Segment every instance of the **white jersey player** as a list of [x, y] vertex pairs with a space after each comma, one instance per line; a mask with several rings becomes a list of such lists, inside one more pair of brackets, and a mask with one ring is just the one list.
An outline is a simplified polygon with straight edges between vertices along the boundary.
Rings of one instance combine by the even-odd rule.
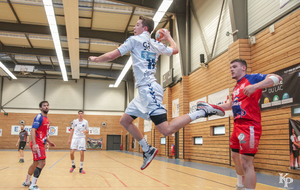
[[148, 120], [150, 118], [155, 124], [161, 133], [166, 136], [171, 135], [192, 121], [200, 117], [216, 114], [225, 114], [217, 108], [206, 103], [201, 105], [201, 108], [195, 112], [179, 117], [169, 123], [167, 120], [167, 110], [162, 106], [163, 96], [163, 88], [157, 83], [154, 75], [156, 72], [156, 62], [160, 54], [164, 54], [168, 56], [178, 53], [177, 45], [171, 36], [169, 31], [167, 30], [162, 31], [163, 36], [161, 40], [169, 41], [170, 47], [150, 38], [150, 34], [154, 28], [154, 22], [151, 18], [144, 16], [140, 16], [134, 28], [134, 36], [129, 37], [119, 48], [110, 52], [104, 54], [98, 57], [91, 56], [89, 59], [95, 62], [104, 62], [111, 61], [129, 52], [131, 53], [132, 59], [132, 67], [136, 83], [134, 87], [138, 88], [139, 95], [132, 100], [125, 111], [120, 121], [120, 123], [133, 137], [137, 139], [143, 150], [144, 161], [141, 167], [142, 170], [146, 168], [154, 158], [158, 151], [156, 148], [150, 146], [142, 135], [138, 128], [132, 123], [136, 117], [141, 117]]
[[[73, 120], [72, 125], [72, 127], [69, 138], [68, 143], [71, 144], [70, 149], [70, 156], [72, 163], [72, 168], [70, 169], [70, 173], [72, 173], [74, 171], [75, 167], [74, 154], [76, 149], [80, 151], [80, 167], [79, 172], [83, 174], [85, 174], [85, 171], [81, 168], [83, 168], [84, 154], [85, 149], [86, 151], [86, 141], [85, 139], [86, 135], [84, 134], [88, 133], [89, 129], [89, 125], [87, 120], [83, 119], [83, 115], [84, 115], [82, 110], [79, 110], [78, 113], [78, 119]], [[72, 137], [72, 142], [71, 140]]]

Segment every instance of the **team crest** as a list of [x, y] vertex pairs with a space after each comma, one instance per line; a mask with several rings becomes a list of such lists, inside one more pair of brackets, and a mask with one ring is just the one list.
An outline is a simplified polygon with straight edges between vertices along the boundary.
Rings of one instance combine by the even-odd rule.
[[240, 144], [244, 144], [245, 143], [244, 138], [245, 140], [245, 134], [244, 133], [240, 133], [238, 137], [238, 138], [240, 142]]

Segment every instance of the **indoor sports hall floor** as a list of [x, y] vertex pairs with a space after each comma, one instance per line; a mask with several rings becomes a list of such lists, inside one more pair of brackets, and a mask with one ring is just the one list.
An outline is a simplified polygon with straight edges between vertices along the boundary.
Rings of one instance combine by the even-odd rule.
[[[71, 163], [69, 155], [69, 151], [47, 151], [46, 165], [43, 170], [37, 184], [42, 190], [62, 190], [66, 189], [79, 190], [94, 190], [98, 189], [117, 190], [207, 190], [234, 190], [236, 182], [235, 173], [232, 169], [190, 162], [185, 162], [173, 159], [169, 159], [162, 157], [156, 157], [154, 161], [143, 171], [139, 170], [142, 163], [141, 153], [127, 153], [116, 151], [89, 151], [85, 152], [85, 156], [84, 169], [87, 174], [81, 174], [78, 172], [79, 168], [79, 152], [75, 153], [76, 168], [73, 173], [69, 173]], [[0, 153], [0, 189], [14, 190], [29, 189], [22, 186], [27, 173], [28, 168], [32, 162], [32, 156], [31, 151], [25, 150], [25, 163], [18, 163], [18, 152], [15, 150], [2, 150]], [[257, 173], [258, 181], [256, 190], [267, 190], [284, 189], [284, 184], [279, 183], [279, 175], [275, 176]], [[293, 179], [293, 183], [288, 184], [288, 188], [296, 190], [300, 189], [300, 180]]]

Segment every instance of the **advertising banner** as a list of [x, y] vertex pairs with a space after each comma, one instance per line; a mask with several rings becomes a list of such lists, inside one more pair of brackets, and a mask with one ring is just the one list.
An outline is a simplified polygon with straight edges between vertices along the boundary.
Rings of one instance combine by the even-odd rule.
[[295, 65], [276, 72], [273, 74], [276, 74], [282, 77], [284, 79], [279, 84], [263, 89], [262, 96], [260, 100], [260, 107], [262, 111], [264, 110], [284, 107], [289, 106], [299, 105], [300, 103], [300, 90], [299, 86], [300, 82], [300, 64]]

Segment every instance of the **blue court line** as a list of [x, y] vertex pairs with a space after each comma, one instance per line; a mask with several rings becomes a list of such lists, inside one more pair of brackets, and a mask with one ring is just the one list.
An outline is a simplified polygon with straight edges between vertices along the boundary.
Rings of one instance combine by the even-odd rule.
[[49, 168], [47, 169], [50, 169], [55, 165], [67, 155], [69, 154], [67, 154], [65, 155], [55, 163]]

